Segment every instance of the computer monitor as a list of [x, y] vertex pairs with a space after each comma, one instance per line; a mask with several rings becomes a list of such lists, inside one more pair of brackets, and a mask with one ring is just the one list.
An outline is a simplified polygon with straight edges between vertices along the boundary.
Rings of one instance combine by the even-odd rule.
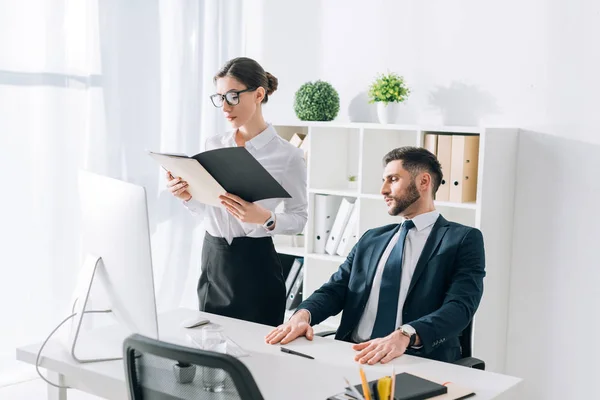
[[[125, 337], [132, 333], [138, 333], [158, 340], [158, 328], [146, 194], [144, 187], [85, 171], [80, 171], [79, 180], [82, 244], [84, 259], [78, 280], [78, 286], [74, 294], [74, 319], [69, 340], [72, 356], [80, 362], [101, 361], [122, 358], [122, 344]], [[87, 329], [82, 321], [92, 316], [88, 311], [96, 310], [101, 302], [95, 302], [93, 296], [89, 293], [102, 293], [119, 325]], [[97, 285], [101, 285], [101, 292], [91, 290]]]

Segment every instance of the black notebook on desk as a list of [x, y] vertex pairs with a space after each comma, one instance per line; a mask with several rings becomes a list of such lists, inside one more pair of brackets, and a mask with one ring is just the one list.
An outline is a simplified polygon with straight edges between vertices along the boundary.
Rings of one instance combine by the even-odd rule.
[[[394, 399], [397, 400], [425, 400], [439, 395], [446, 394], [448, 390], [447, 387], [439, 384], [416, 376], [408, 373], [401, 373], [396, 375]], [[369, 382], [369, 387], [373, 393], [373, 388], [377, 381]], [[362, 385], [358, 385], [354, 387], [363, 395]], [[372, 399], [377, 400], [377, 396], [371, 396]], [[352, 393], [348, 388], [346, 393], [350, 394]]]
[[218, 197], [226, 192], [236, 195], [249, 202], [273, 198], [291, 198], [289, 194], [261, 164], [243, 147], [229, 147], [206, 151], [190, 157], [186, 155], [151, 152], [148, 153], [165, 169], [169, 171], [176, 177], [180, 177], [189, 184], [188, 191], [195, 200], [214, 206], [222, 206]]

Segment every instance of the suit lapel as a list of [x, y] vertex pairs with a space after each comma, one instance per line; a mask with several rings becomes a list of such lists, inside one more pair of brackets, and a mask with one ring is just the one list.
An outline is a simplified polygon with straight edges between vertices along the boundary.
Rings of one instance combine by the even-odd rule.
[[435, 223], [422, 251], [414, 271], [407, 294], [407, 299], [424, 270], [427, 264], [434, 254], [444, 236], [448, 229], [448, 221], [440, 215]]

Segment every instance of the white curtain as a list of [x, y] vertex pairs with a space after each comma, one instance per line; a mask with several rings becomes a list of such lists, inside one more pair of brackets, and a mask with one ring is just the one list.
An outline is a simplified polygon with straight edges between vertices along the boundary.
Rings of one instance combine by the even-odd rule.
[[15, 347], [42, 340], [65, 315], [74, 285], [80, 260], [78, 227], [77, 169], [83, 168], [145, 186], [147, 190], [157, 299], [159, 311], [181, 306], [197, 307], [195, 289], [200, 270], [202, 227], [165, 189], [165, 179], [161, 169], [145, 153], [146, 149], [194, 154], [200, 151], [206, 138], [226, 128], [221, 116], [207, 98], [214, 90], [212, 76], [225, 61], [243, 53], [242, 0], [0, 0], [0, 170], [4, 175], [0, 202], [0, 386], [31, 376], [31, 368], [15, 361]]

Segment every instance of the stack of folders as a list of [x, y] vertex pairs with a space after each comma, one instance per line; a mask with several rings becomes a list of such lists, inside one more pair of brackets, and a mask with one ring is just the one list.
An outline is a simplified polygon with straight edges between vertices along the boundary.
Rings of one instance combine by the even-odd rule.
[[286, 309], [290, 310], [294, 309], [299, 305], [302, 298], [303, 278], [303, 263], [304, 259], [300, 257], [295, 258], [291, 268], [286, 280], [286, 293], [287, 297], [286, 304]]
[[314, 224], [313, 251], [318, 254], [325, 254], [347, 256], [350, 251], [357, 240], [358, 214], [358, 207], [352, 202], [346, 198], [328, 195], [316, 194], [315, 199]]
[[478, 170], [479, 148], [479, 135], [425, 134], [424, 141], [424, 147], [432, 153], [436, 155], [442, 167], [443, 179], [439, 188], [436, 194], [436, 200], [441, 201], [447, 201], [460, 203], [465, 202], [476, 202]]

